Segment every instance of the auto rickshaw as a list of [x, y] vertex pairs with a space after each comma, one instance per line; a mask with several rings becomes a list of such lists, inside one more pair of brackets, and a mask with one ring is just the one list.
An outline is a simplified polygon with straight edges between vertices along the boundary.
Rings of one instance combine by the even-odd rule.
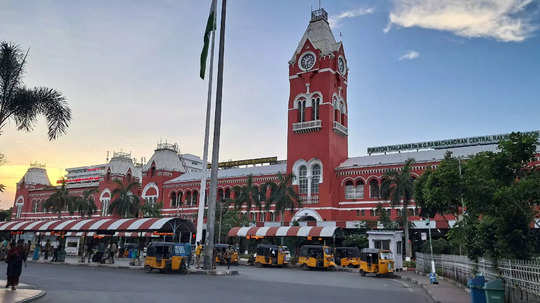
[[166, 272], [179, 271], [183, 273], [187, 273], [187, 267], [191, 254], [191, 244], [187, 243], [159, 242], [151, 242], [147, 248], [147, 251], [145, 259], [144, 267], [147, 272], [151, 272], [153, 269], [157, 269], [161, 272]]
[[305, 268], [317, 268], [326, 269], [328, 268], [333, 269], [336, 265], [334, 261], [334, 257], [331, 248], [327, 246], [315, 245], [305, 245], [301, 247], [298, 262], [299, 265]]
[[226, 260], [222, 257], [224, 254], [227, 248], [231, 248], [233, 252], [231, 256], [231, 264], [236, 265], [238, 265], [239, 260], [239, 256], [238, 252], [235, 248], [234, 246], [227, 244], [215, 244], [216, 256], [215, 254], [216, 263], [218, 264], [222, 264], [222, 265], [226, 264]]
[[343, 267], [359, 267], [360, 263], [360, 250], [356, 247], [337, 247], [335, 250], [335, 262], [339, 265]]
[[256, 252], [255, 265], [259, 265], [264, 266], [264, 265], [277, 266], [285, 266], [288, 262], [286, 258], [285, 250], [281, 247], [276, 245], [262, 244], [258, 244]]
[[377, 276], [384, 276], [393, 275], [394, 269], [394, 262], [392, 253], [388, 250], [382, 250], [371, 248], [365, 248], [361, 250], [360, 257], [360, 268], [359, 272], [363, 277], [367, 274], [374, 274]]

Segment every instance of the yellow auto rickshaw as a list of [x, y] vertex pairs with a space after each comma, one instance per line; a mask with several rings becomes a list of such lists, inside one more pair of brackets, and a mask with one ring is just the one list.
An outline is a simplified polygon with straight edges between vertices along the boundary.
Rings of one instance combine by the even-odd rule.
[[298, 262], [299, 265], [305, 268], [310, 268], [333, 269], [336, 265], [334, 261], [334, 257], [331, 248], [327, 246], [315, 245], [305, 245], [301, 247]]
[[178, 271], [186, 274], [191, 252], [191, 244], [187, 243], [159, 242], [151, 242], [147, 248], [144, 267], [147, 272], [151, 272], [153, 269], [157, 269], [161, 272], [167, 272]]
[[225, 253], [225, 252], [229, 247], [232, 251], [231, 260], [231, 264], [236, 265], [238, 265], [239, 257], [238, 251], [236, 250], [234, 246], [227, 244], [215, 244], [216, 256], [215, 254], [216, 263], [218, 264], [222, 264], [222, 265], [226, 264], [226, 260], [223, 257]]
[[359, 272], [363, 277], [367, 274], [374, 274], [377, 276], [385, 276], [392, 275], [394, 271], [394, 262], [392, 253], [388, 250], [382, 250], [371, 248], [365, 248], [361, 250], [360, 257], [360, 268]]
[[284, 249], [281, 247], [276, 245], [262, 244], [258, 244], [256, 251], [255, 264], [262, 266], [266, 265], [275, 266], [285, 266], [288, 262], [286, 259], [286, 255]]
[[335, 250], [335, 262], [339, 265], [343, 267], [359, 267], [360, 265], [360, 250], [356, 247], [337, 247]]

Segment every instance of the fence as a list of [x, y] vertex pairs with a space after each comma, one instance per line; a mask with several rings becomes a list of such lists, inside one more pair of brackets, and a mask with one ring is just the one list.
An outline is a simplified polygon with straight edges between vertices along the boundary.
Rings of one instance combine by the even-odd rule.
[[[477, 271], [483, 274], [487, 280], [491, 280], [500, 277], [505, 281], [506, 294], [508, 302], [539, 302], [540, 292], [540, 261], [536, 260], [499, 260], [497, 268], [493, 262], [485, 259], [481, 259], [476, 263], [465, 256], [453, 255], [434, 255], [433, 259], [435, 262], [436, 270], [438, 274], [456, 281], [464, 285], [467, 285], [467, 280], [473, 276], [473, 270], [476, 266]], [[416, 253], [416, 271], [427, 272], [431, 272], [431, 256], [428, 254]]]

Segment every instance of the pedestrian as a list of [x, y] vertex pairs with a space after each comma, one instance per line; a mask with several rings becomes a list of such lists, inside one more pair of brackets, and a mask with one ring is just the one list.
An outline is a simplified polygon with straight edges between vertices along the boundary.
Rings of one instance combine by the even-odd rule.
[[227, 264], [227, 268], [229, 271], [230, 267], [232, 255], [232, 252], [230, 247], [227, 247], [224, 253], [224, 257]]
[[7, 289], [10, 285], [12, 290], [15, 290], [18, 285], [20, 276], [22, 272], [22, 266], [24, 254], [24, 242], [21, 238], [17, 243], [17, 244], [13, 241], [9, 250], [7, 254], [7, 259], [6, 261], [8, 265], [7, 268], [7, 282], [6, 287]]
[[196, 262], [196, 268], [199, 269], [200, 267], [200, 262], [202, 251], [202, 246], [200, 242], [197, 242], [197, 245], [195, 250]]
[[51, 246], [50, 239], [47, 239], [44, 250], [44, 260], [48, 260], [49, 254], [50, 254]]
[[57, 262], [58, 260], [58, 255], [60, 246], [58, 245], [56, 245], [53, 249], [53, 257], [51, 261], [52, 262]]
[[118, 251], [118, 247], [116, 243], [114, 241], [111, 245], [110, 249], [110, 253], [111, 263], [114, 264], [114, 257], [115, 255]]

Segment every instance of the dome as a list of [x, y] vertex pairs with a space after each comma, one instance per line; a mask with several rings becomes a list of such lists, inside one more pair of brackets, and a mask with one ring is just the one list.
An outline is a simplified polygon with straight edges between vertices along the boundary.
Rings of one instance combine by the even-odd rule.
[[30, 167], [27, 171], [23, 177], [20, 182], [24, 182], [25, 184], [42, 185], [46, 185], [50, 186], [51, 184], [47, 175], [46, 169], [39, 167]]
[[133, 161], [130, 156], [129, 154], [123, 153], [114, 153], [113, 156], [110, 161], [107, 165], [107, 170], [110, 169], [111, 174], [116, 175], [126, 175], [129, 169], [131, 169], [132, 175], [135, 175], [136, 170]]
[[154, 153], [148, 162], [144, 165], [143, 172], [147, 171], [152, 167], [152, 163], [155, 163], [155, 169], [158, 170], [166, 171], [185, 172], [185, 169], [179, 157], [178, 152], [178, 147], [175, 145], [164, 143], [159, 144]]

